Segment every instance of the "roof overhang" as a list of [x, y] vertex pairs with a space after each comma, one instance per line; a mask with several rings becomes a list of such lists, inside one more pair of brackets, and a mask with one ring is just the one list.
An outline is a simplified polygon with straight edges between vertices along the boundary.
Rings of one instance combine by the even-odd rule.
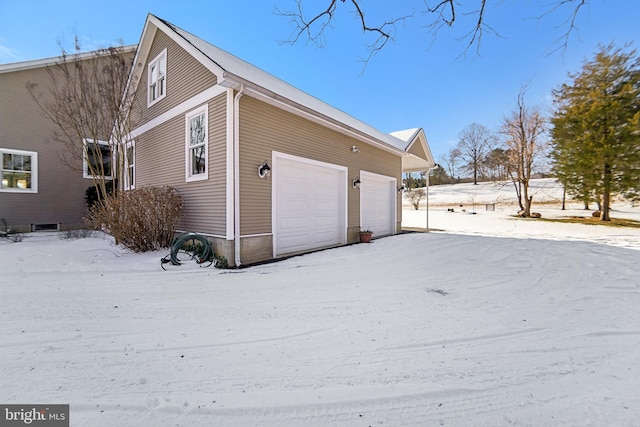
[[[99, 54], [100, 50], [96, 51], [73, 53], [69, 53], [64, 56], [60, 56], [40, 59], [27, 61], [4, 64], [0, 64], [0, 73], [21, 71], [31, 69], [41, 68], [51, 66], [62, 63], [64, 61], [68, 62], [85, 60], [94, 58]], [[123, 52], [132, 52], [136, 50], [137, 45], [130, 45], [126, 46], [122, 46]]]
[[427, 161], [414, 155], [410, 154], [405, 154], [402, 159], [402, 167], [404, 173], [417, 172], [423, 172], [435, 167], [435, 163]]
[[412, 172], [420, 172], [427, 171], [435, 167], [435, 162], [428, 143], [424, 130], [421, 128], [415, 128], [402, 131], [394, 132], [390, 134], [406, 142], [402, 162], [403, 172], [409, 173]]
[[[142, 33], [129, 82], [129, 91], [134, 91], [141, 77], [155, 34], [159, 28], [217, 76], [217, 82], [220, 86], [244, 91], [245, 94], [312, 121], [401, 157], [404, 171], [413, 170], [425, 170], [433, 162], [424, 132], [420, 132], [408, 145], [403, 139], [380, 131], [263, 71], [156, 16], [149, 14]], [[415, 143], [420, 144], [422, 150], [408, 150]]]
[[321, 113], [305, 105], [300, 104], [288, 98], [238, 76], [225, 72], [223, 75], [223, 80], [219, 81], [220, 85], [238, 90], [242, 89], [247, 96], [250, 96], [283, 110], [299, 116], [346, 135], [357, 139], [365, 143], [372, 145], [399, 156], [405, 156], [405, 151], [398, 147], [398, 139], [390, 135], [382, 134], [390, 138], [377, 138], [362, 130], [351, 126], [330, 116]]

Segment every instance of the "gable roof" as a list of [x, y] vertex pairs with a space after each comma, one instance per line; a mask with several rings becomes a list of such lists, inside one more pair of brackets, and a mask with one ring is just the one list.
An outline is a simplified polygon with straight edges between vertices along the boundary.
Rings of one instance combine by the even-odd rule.
[[156, 31], [160, 30], [166, 34], [217, 76], [219, 85], [236, 89], [242, 88], [247, 94], [283, 109], [305, 117], [379, 147], [405, 157], [407, 145], [405, 141], [391, 134], [384, 133], [338, 109], [322, 101], [245, 61], [160, 18], [149, 14], [143, 31], [134, 63], [137, 69], [133, 71], [139, 77], [142, 72]]
[[435, 162], [432, 154], [425, 134], [423, 128], [413, 128], [405, 130], [393, 132], [390, 134], [405, 143], [404, 149], [406, 153], [403, 159], [403, 172], [414, 172], [423, 171], [435, 167]]

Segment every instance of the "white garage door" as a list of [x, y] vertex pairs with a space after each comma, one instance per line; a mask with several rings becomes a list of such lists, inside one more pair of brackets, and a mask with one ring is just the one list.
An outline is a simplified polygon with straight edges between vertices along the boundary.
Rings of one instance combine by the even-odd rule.
[[273, 166], [273, 214], [274, 252], [275, 256], [290, 253], [342, 244], [346, 243], [346, 168], [274, 152]]
[[381, 236], [394, 234], [396, 227], [396, 179], [392, 177], [361, 171], [361, 185], [360, 189], [361, 197], [361, 228], [373, 231], [373, 236]]

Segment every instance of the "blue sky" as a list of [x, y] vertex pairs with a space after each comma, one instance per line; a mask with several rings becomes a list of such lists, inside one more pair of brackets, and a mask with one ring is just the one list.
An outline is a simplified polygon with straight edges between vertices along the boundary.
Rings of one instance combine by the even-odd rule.
[[[326, 46], [319, 48], [302, 40], [293, 46], [282, 44], [292, 30], [287, 18], [276, 14], [275, 8], [294, 9], [296, 0], [171, 1], [113, 0], [106, 2], [67, 1], [18, 1], [0, 0], [0, 64], [60, 55], [60, 44], [71, 50], [74, 33], [80, 35], [85, 50], [117, 44], [120, 39], [125, 45], [138, 43], [147, 14], [152, 13], [220, 47], [384, 132], [420, 127], [424, 128], [436, 161], [457, 142], [459, 133], [470, 123], [476, 122], [496, 131], [501, 120], [512, 109], [521, 86], [528, 82], [527, 103], [551, 109], [551, 90], [568, 80], [567, 73], [579, 70], [584, 60], [592, 58], [599, 44], [633, 42], [633, 47], [638, 48], [640, 2], [633, 0], [589, 0], [579, 15], [567, 49], [548, 56], [554, 41], [566, 31], [564, 23], [570, 11], [567, 7], [538, 20], [555, 0], [489, 0], [485, 19], [501, 36], [485, 33], [478, 56], [474, 48], [463, 55], [467, 42], [460, 40], [472, 25], [472, 17], [462, 14], [479, 4], [479, 0], [461, 0], [454, 29], [442, 28], [435, 40], [425, 27], [432, 18], [423, 15], [424, 0], [360, 1], [371, 24], [414, 12], [414, 17], [397, 26], [395, 41], [391, 42], [370, 61], [364, 70], [359, 58], [367, 56], [366, 44], [373, 41], [362, 34], [347, 2], [339, 2], [336, 20], [326, 34]], [[304, 0], [307, 9], [325, 4], [322, 0]]]

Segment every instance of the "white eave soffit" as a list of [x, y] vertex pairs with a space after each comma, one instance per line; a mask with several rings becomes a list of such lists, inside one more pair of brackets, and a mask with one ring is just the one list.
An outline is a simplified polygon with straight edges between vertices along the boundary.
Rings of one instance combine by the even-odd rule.
[[[405, 151], [399, 147], [346, 124], [335, 118], [330, 117], [306, 106], [300, 104], [284, 96], [269, 90], [257, 84], [242, 78], [223, 69], [211, 59], [161, 20], [150, 13], [147, 22], [165, 33], [184, 49], [193, 56], [208, 69], [217, 76], [218, 84], [225, 87], [237, 90], [244, 86], [247, 94], [253, 96], [284, 110], [311, 120], [357, 139], [365, 143], [375, 146], [393, 154], [401, 156], [405, 156]], [[145, 62], [153, 37], [149, 37], [149, 45], [143, 54]], [[143, 33], [143, 40], [146, 35], [147, 27]], [[151, 35], [155, 33], [155, 29]]]
[[335, 119], [322, 114], [312, 109], [294, 102], [289, 99], [235, 75], [225, 72], [223, 79], [218, 82], [221, 86], [238, 90], [243, 86], [246, 94], [281, 109], [327, 127], [371, 145], [397, 155], [402, 156], [407, 154], [399, 148], [392, 146], [369, 135], [359, 130], [353, 128]]

